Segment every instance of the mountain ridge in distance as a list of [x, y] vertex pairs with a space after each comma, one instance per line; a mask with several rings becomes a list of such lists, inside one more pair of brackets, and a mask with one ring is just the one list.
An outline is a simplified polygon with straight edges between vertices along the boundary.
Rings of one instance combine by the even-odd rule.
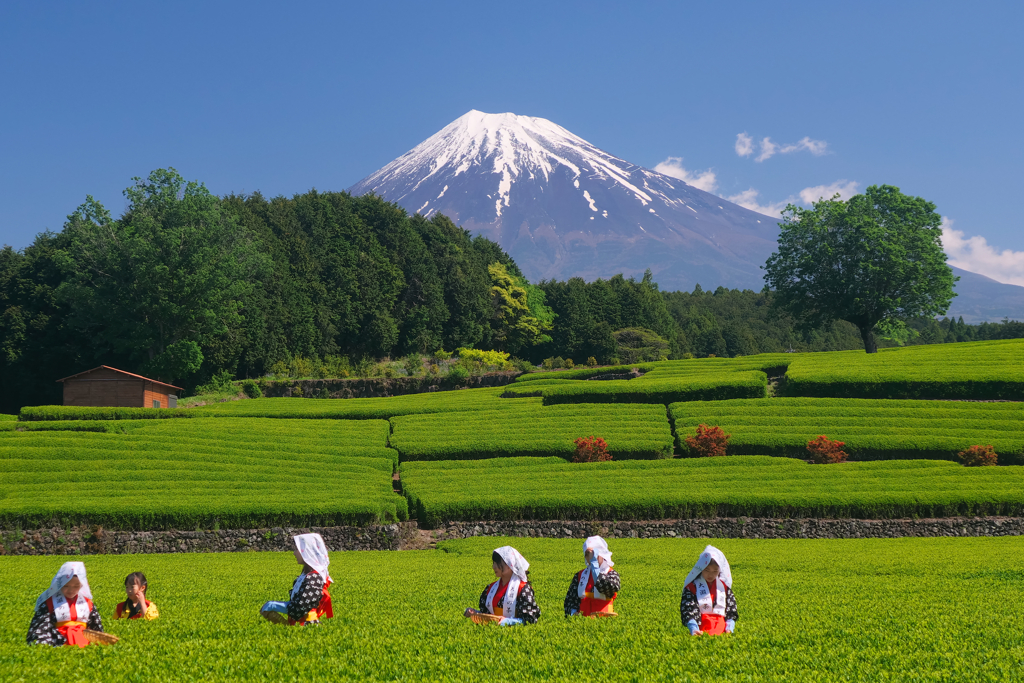
[[[349, 188], [353, 196], [372, 192], [426, 217], [442, 212], [467, 230], [498, 242], [531, 281], [582, 277], [588, 281], [620, 274], [639, 278], [649, 268], [662, 291], [692, 290], [695, 285], [759, 290], [764, 286], [762, 265], [777, 246], [778, 220], [752, 211], [676, 179], [613, 156], [551, 121], [509, 113], [487, 114], [473, 109], [409, 151]], [[969, 322], [1024, 317], [1024, 287], [1002, 284], [986, 277], [957, 269], [962, 278], [949, 314]]]

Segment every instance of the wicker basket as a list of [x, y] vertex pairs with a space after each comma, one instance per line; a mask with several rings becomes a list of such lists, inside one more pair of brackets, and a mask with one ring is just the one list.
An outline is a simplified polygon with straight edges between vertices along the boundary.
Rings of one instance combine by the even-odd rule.
[[500, 621], [502, 617], [494, 615], [481, 613], [477, 612], [470, 616], [473, 623], [478, 624], [496, 623]]
[[84, 636], [89, 640], [91, 644], [100, 645], [111, 645], [119, 642], [119, 638], [111, 634], [88, 629], [84, 629], [83, 632]]

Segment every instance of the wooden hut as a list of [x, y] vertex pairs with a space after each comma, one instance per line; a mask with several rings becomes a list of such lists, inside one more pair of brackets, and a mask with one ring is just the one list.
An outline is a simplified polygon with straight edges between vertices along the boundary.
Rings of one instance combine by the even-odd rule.
[[56, 381], [63, 382], [63, 405], [68, 406], [126, 407], [144, 407], [161, 408], [176, 407], [177, 395], [183, 389], [172, 385], [107, 366], [100, 366]]

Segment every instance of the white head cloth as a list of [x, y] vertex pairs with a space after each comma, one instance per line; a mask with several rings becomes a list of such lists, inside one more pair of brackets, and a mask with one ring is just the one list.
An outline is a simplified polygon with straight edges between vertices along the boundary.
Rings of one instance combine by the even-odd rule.
[[512, 570], [514, 576], [524, 582], [528, 582], [527, 571], [530, 565], [528, 561], [514, 548], [510, 546], [503, 546], [495, 550], [499, 555], [507, 566]]
[[612, 554], [608, 547], [607, 543], [601, 536], [591, 536], [584, 541], [583, 548], [584, 553], [589, 550], [592, 550], [596, 556], [605, 560], [605, 567], [615, 566], [611, 559]]
[[730, 567], [727, 560], [722, 552], [713, 546], [708, 545], [702, 552], [693, 568], [690, 571], [685, 580], [683, 585], [686, 586], [693, 582], [710, 563], [713, 559], [719, 566], [719, 579], [732, 590], [732, 579]]
[[49, 588], [40, 595], [37, 600], [35, 606], [37, 610], [45, 601], [59, 594], [61, 590], [72, 578], [77, 576], [82, 584], [79, 590], [78, 595], [92, 600], [92, 595], [87, 578], [85, 566], [83, 562], [67, 562], [62, 565], [53, 579]]
[[305, 563], [325, 579], [334, 583], [327, 570], [330, 562], [327, 548], [320, 534], [316, 533], [300, 534], [293, 537], [300, 555]]

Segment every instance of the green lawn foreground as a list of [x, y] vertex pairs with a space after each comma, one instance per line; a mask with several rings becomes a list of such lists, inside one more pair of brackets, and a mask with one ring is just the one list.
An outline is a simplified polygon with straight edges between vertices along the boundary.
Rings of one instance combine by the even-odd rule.
[[[285, 598], [297, 568], [289, 553], [109, 556], [86, 558], [91, 583], [106, 626], [123, 640], [110, 648], [29, 648], [23, 643], [35, 599], [66, 557], [0, 557], [0, 678], [6, 681], [65, 680], [212, 680], [461, 681], [468, 680], [663, 681], [1019, 681], [1024, 659], [1024, 613], [1018, 608], [1024, 584], [1024, 538], [757, 541], [715, 540], [732, 564], [740, 616], [735, 637], [690, 638], [680, 624], [678, 605], [683, 578], [707, 540], [701, 539], [613, 540], [610, 544], [623, 581], [616, 620], [565, 620], [560, 606], [573, 571], [579, 569], [579, 540], [485, 538], [445, 543], [437, 551], [332, 553], [335, 617], [318, 628], [286, 628], [259, 621], [255, 611], [264, 600]], [[476, 605], [480, 591], [491, 580], [489, 551], [507, 542], [513, 542], [532, 563], [531, 577], [543, 613], [539, 625], [509, 629], [475, 626], [460, 616], [463, 608]], [[107, 618], [120, 598], [122, 578], [133, 569], [146, 572], [162, 616], [157, 622], [115, 622]]]

